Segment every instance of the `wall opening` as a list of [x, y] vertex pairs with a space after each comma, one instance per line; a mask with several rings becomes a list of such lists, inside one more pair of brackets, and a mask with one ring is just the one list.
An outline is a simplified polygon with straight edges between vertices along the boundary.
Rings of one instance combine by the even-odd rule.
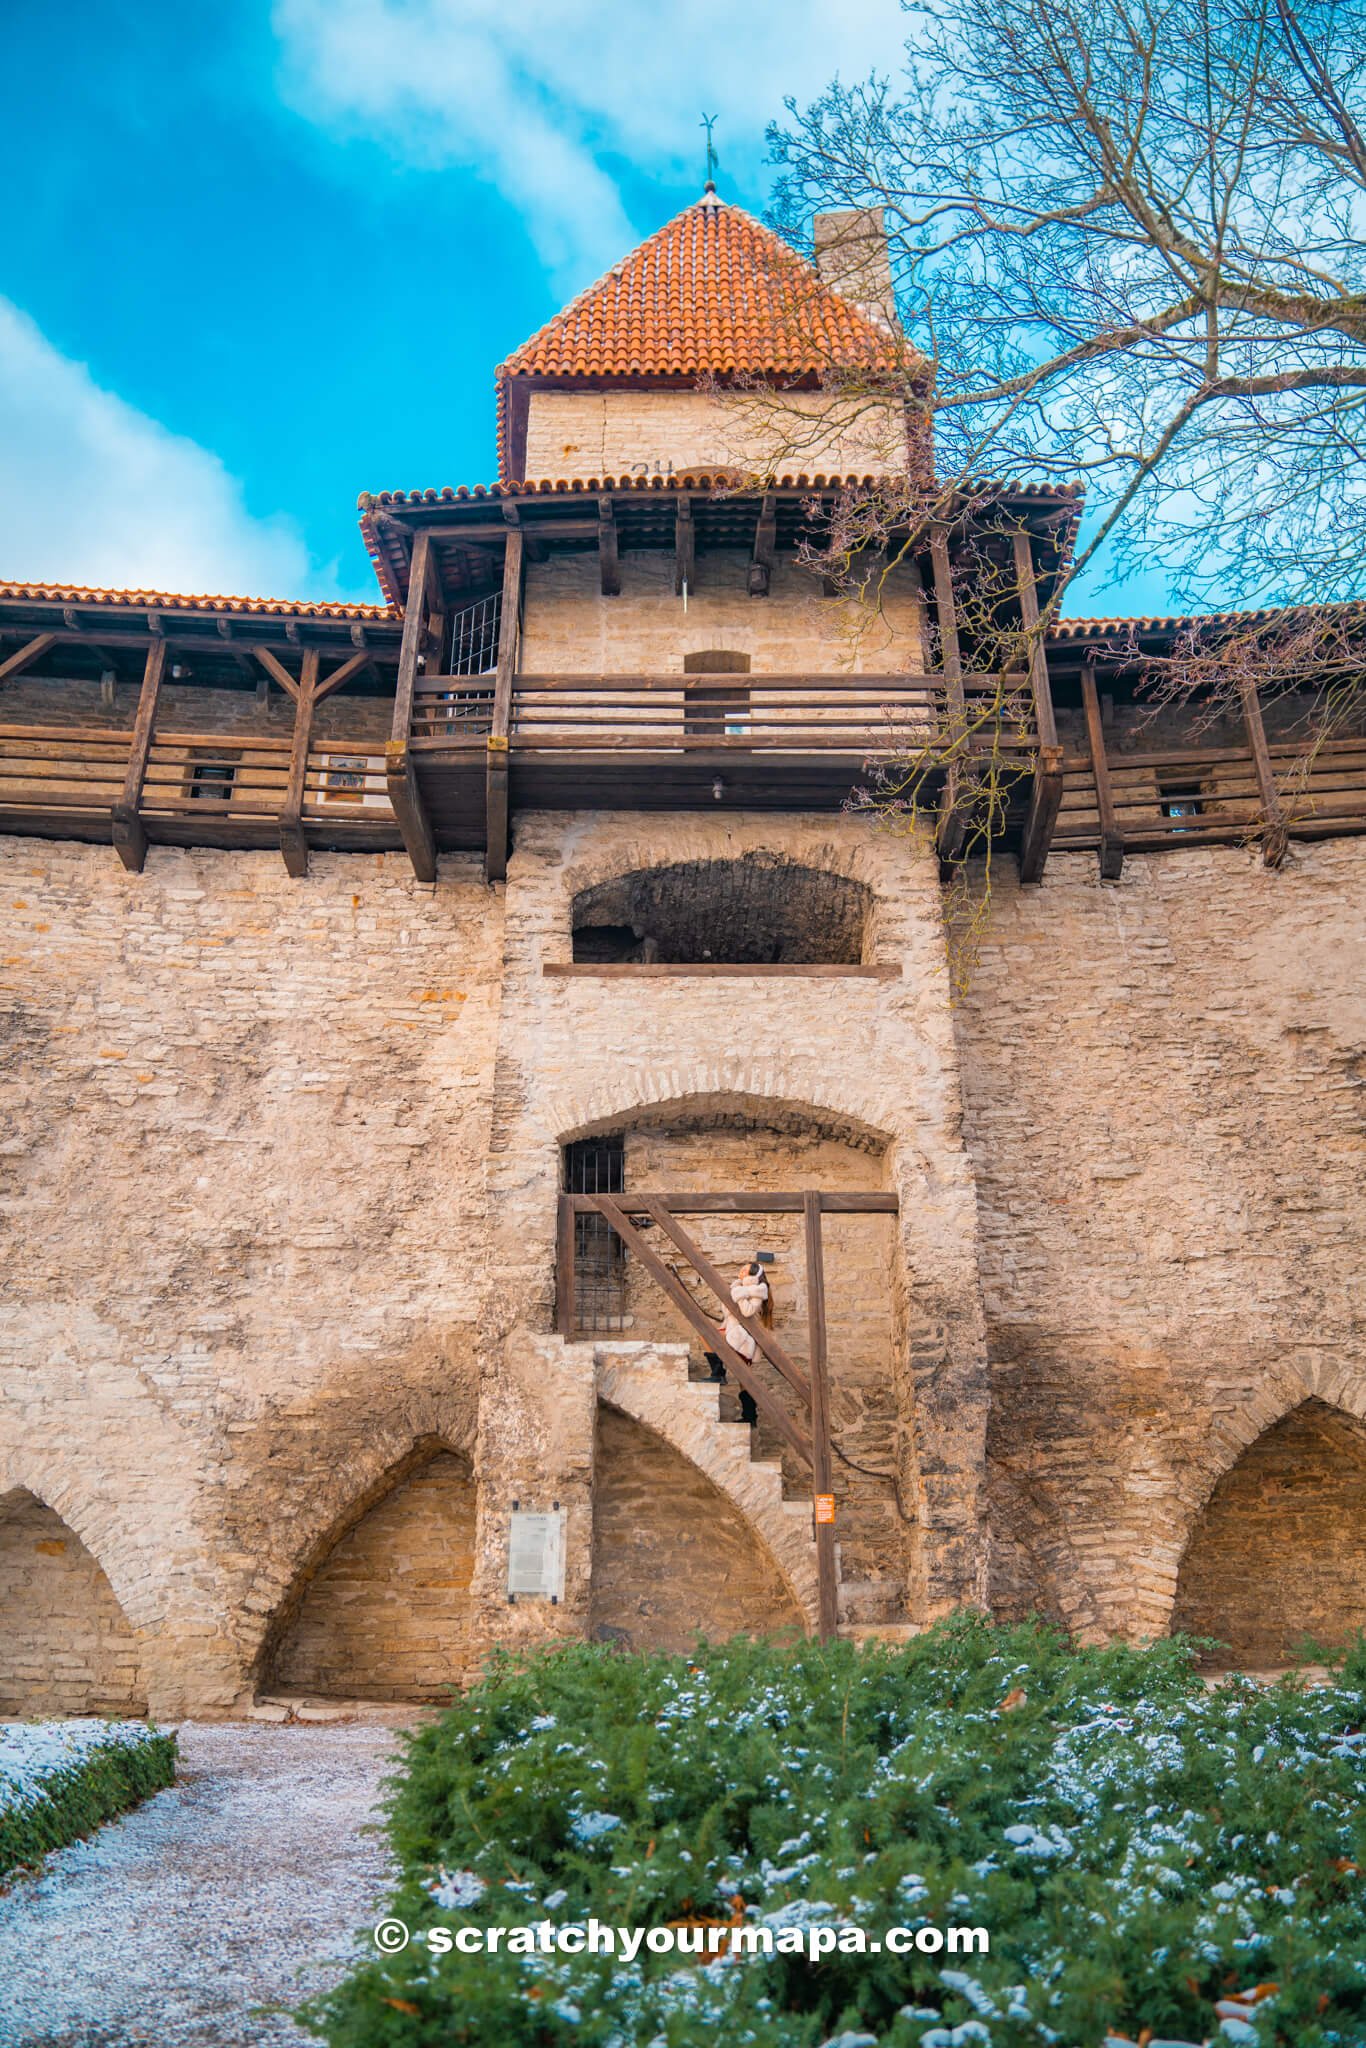
[[438, 1702], [477, 1665], [481, 1649], [474, 1639], [471, 1594], [475, 1546], [476, 1490], [468, 1459], [443, 1447], [425, 1447], [399, 1469], [380, 1498], [363, 1510], [303, 1574], [280, 1619], [261, 1685], [266, 1692], [391, 1701]]
[[[574, 1218], [575, 1327], [586, 1333], [621, 1332], [626, 1326], [626, 1248], [604, 1216], [585, 1213]], [[625, 1147], [621, 1133], [569, 1143], [564, 1149], [564, 1189], [569, 1194], [620, 1194], [625, 1187]]]
[[137, 1637], [96, 1559], [61, 1517], [29, 1491], [19, 1489], [0, 1502], [0, 1714], [16, 1717], [115, 1714], [137, 1717], [148, 1712]]
[[1339, 1646], [1366, 1623], [1366, 1424], [1317, 1400], [1308, 1400], [1258, 1438], [1219, 1481], [1196, 1524], [1181, 1565], [1172, 1630], [1221, 1640], [1227, 1647], [1208, 1656], [1209, 1669], [1275, 1669], [1290, 1662], [1308, 1637], [1327, 1647]]
[[767, 854], [755, 853], [733, 860], [686, 862], [634, 872], [577, 893], [572, 908], [574, 962], [623, 962], [858, 965], [865, 961], [871, 925], [872, 893], [863, 883]]
[[766, 1549], [733, 1506], [690, 1461], [637, 1422], [606, 1406], [598, 1407], [590, 1627], [595, 1639], [621, 1642], [632, 1648], [688, 1652], [700, 1632], [717, 1641], [738, 1634], [759, 1635], [790, 1628], [804, 1633], [803, 1617]]
[[[684, 690], [684, 736], [743, 737], [749, 730], [750, 693], [748, 684], [711, 680], [686, 684]], [[710, 650], [685, 655], [683, 667], [686, 675], [713, 678], [749, 673], [751, 665], [749, 654], [728, 650]]]

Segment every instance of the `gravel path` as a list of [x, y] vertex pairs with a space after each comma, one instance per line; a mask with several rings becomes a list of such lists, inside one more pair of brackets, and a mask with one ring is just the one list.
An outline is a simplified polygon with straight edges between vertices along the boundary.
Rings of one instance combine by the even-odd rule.
[[48, 1859], [41, 1874], [0, 1895], [0, 2043], [5, 2048], [312, 2048], [318, 2044], [278, 2010], [333, 1979], [389, 1881], [384, 1839], [366, 1828], [397, 1737], [392, 1727], [357, 1724], [283, 1727], [242, 1724], [185, 1724], [180, 1731], [181, 1766], [177, 1782], [125, 1817]]

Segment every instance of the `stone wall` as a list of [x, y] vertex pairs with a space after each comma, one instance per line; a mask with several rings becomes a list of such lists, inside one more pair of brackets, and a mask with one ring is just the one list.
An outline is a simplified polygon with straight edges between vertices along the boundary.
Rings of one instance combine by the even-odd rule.
[[680, 674], [687, 655], [722, 650], [748, 655], [753, 673], [783, 674], [910, 671], [921, 667], [919, 601], [908, 575], [890, 574], [880, 608], [822, 596], [820, 580], [784, 555], [774, 562], [768, 598], [750, 597], [746, 586], [750, 556], [736, 551], [700, 552], [686, 610], [675, 591], [672, 553], [653, 550], [622, 553], [620, 595], [603, 597], [596, 554], [570, 555], [527, 565], [521, 667], [527, 674]]
[[680, 1454], [630, 1418], [603, 1406], [599, 1411], [593, 1522], [592, 1634], [600, 1640], [620, 1640], [630, 1647], [689, 1651], [700, 1632], [717, 1641], [737, 1633], [763, 1634], [786, 1628], [802, 1631], [804, 1621], [776, 1569], [734, 1507]]
[[901, 407], [874, 398], [837, 400], [816, 391], [711, 394], [697, 390], [653, 391], [540, 389], [530, 393], [525, 474], [530, 479], [602, 479], [608, 477], [670, 475], [722, 466], [762, 474], [890, 474], [906, 468], [906, 432]]
[[146, 1713], [147, 1703], [137, 1641], [103, 1571], [82, 1542], [57, 1514], [25, 1490], [16, 1491], [0, 1505], [0, 1716], [67, 1716], [94, 1713], [136, 1716]]
[[474, 1569], [476, 1491], [468, 1458], [438, 1451], [401, 1479], [338, 1540], [302, 1589], [300, 1604], [276, 1650], [265, 1681], [273, 1691], [388, 1700], [439, 1701], [476, 1669], [480, 1660], [469, 1592]]
[[1311, 1399], [1263, 1434], [1220, 1480], [1196, 1523], [1181, 1568], [1172, 1626], [1194, 1636], [1219, 1639], [1223, 1647], [1205, 1660], [1214, 1668], [1273, 1668], [1288, 1664], [1308, 1639], [1325, 1648], [1339, 1647], [1366, 1624], [1366, 1427], [1355, 1418]]
[[1366, 1033], [1359, 981], [1360, 934], [1366, 926], [1366, 865], [1359, 842], [1297, 844], [1282, 873], [1264, 870], [1256, 850], [1205, 849], [1127, 859], [1119, 884], [1099, 883], [1094, 855], [1051, 856], [1042, 887], [1022, 890], [1002, 863], [968, 997], [958, 1013], [967, 1133], [977, 1174], [982, 1281], [992, 1363], [990, 1466], [994, 1539], [993, 1603], [1009, 1614], [1037, 1605], [1090, 1632], [1160, 1633], [1170, 1622], [1179, 1563], [1208, 1492], [1250, 1442], [1311, 1394], [1359, 1414], [1366, 1406], [1359, 1247], [1366, 1219], [1362, 1110]]
[[366, 1493], [425, 1437], [472, 1452], [478, 1427], [479, 1333], [486, 1276], [482, 1166], [488, 1150], [503, 908], [470, 861], [445, 860], [437, 885], [422, 889], [403, 857], [315, 855], [306, 884], [290, 880], [277, 856], [152, 848], [143, 875], [127, 875], [109, 849], [9, 839], [0, 842], [0, 899], [7, 936], [0, 962], [0, 1185], [8, 1221], [0, 1245], [0, 1485], [24, 1485], [62, 1515], [98, 1560], [133, 1626], [144, 1631], [147, 1677], [161, 1711], [229, 1704], [249, 1685], [271, 1621], [324, 1537], [340, 1532]]

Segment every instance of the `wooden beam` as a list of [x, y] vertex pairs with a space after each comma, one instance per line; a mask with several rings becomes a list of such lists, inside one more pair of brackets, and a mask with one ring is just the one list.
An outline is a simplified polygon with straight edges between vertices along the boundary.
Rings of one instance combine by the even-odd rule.
[[[652, 1201], [662, 1204], [671, 1215], [698, 1214], [800, 1214], [804, 1211], [805, 1197], [802, 1192], [732, 1193], [651, 1192], [635, 1196], [620, 1193], [615, 1200], [629, 1215], [646, 1214]], [[823, 1192], [820, 1196], [823, 1214], [896, 1214], [900, 1210], [897, 1195], [886, 1192]], [[585, 1195], [566, 1196], [578, 1214], [596, 1211], [597, 1197]]]
[[[811, 1401], [812, 1471], [813, 1495], [833, 1502], [833, 1478], [829, 1410], [827, 1336], [820, 1194], [809, 1190], [804, 1194], [804, 1222]], [[816, 1514], [814, 1532], [817, 1551], [818, 1631], [823, 1640], [834, 1636], [838, 1627], [837, 1567], [834, 1525]]]
[[695, 588], [695, 526], [690, 495], [682, 494], [678, 500], [675, 513], [675, 569], [674, 586], [675, 596]]
[[294, 678], [270, 649], [258, 644], [253, 644], [250, 649], [251, 654], [297, 705], [299, 695], [299, 686]]
[[486, 878], [491, 884], [506, 878], [509, 847], [509, 804], [508, 771], [509, 739], [518, 648], [523, 572], [524, 542], [520, 527], [508, 532], [505, 552], [493, 707], [486, 749]]
[[605, 596], [619, 595], [621, 589], [617, 531], [613, 503], [611, 496], [603, 496], [599, 498], [598, 543], [601, 593]]
[[1063, 750], [1057, 745], [1038, 748], [1028, 812], [1021, 843], [1020, 864], [1020, 881], [1034, 885], [1042, 878], [1060, 806], [1063, 787]]
[[1099, 869], [1102, 880], [1118, 880], [1122, 872], [1124, 853], [1123, 835], [1117, 823], [1096, 683], [1096, 659], [1094, 650], [1088, 650], [1081, 674], [1081, 686], [1092, 772], [1096, 793], [1100, 834]]
[[723, 1312], [732, 1314], [754, 1340], [764, 1355], [808, 1407], [811, 1401], [811, 1383], [773, 1333], [758, 1320], [742, 1312], [731, 1300], [728, 1285], [723, 1276], [665, 1206], [656, 1199], [649, 1202], [647, 1213], [715, 1294]]
[[123, 865], [130, 872], [141, 872], [145, 862], [148, 841], [140, 813], [144, 782], [153, 737], [159, 693], [166, 664], [167, 647], [164, 638], [157, 638], [148, 646], [122, 795], [112, 808], [112, 839]]
[[943, 679], [949, 755], [936, 832], [937, 848], [941, 861], [948, 863], [961, 858], [967, 835], [970, 795], [966, 763], [958, 757], [966, 745], [967, 727], [966, 708], [956, 610], [946, 528], [939, 524], [932, 530], [931, 543], [937, 625], [939, 632], [940, 668]]
[[423, 644], [431, 542], [430, 529], [420, 527], [415, 536], [410, 567], [408, 593], [396, 683], [391, 739], [406, 746], [411, 734], [412, 712], [419, 656]]
[[386, 787], [405, 847], [418, 880], [428, 884], [435, 881], [437, 872], [435, 839], [407, 743], [402, 740], [390, 739], [385, 747]]
[[1262, 855], [1264, 866], [1275, 869], [1283, 864], [1288, 846], [1288, 826], [1270, 757], [1257, 687], [1253, 680], [1246, 678], [1240, 681], [1239, 688], [1245, 725], [1252, 754], [1263, 817]]
[[308, 867], [308, 849], [303, 827], [302, 816], [315, 704], [318, 700], [319, 650], [311, 646], [304, 651], [285, 792], [279, 823], [281, 853], [288, 873], [297, 879], [306, 876]]
[[372, 665], [372, 657], [368, 649], [358, 653], [347, 659], [324, 680], [317, 684], [314, 694], [314, 702], [319, 703], [343, 687], [357, 675]]
[[577, 1332], [577, 1308], [575, 1288], [576, 1212], [569, 1197], [562, 1194], [558, 1200], [557, 1221], [556, 1291], [556, 1329], [562, 1335], [571, 1339]]
[[748, 573], [748, 592], [751, 597], [768, 597], [776, 547], [776, 522], [775, 497], [770, 493], [763, 496], [757, 521], [752, 561]]
[[0, 684], [19, 673], [41, 657], [54, 643], [57, 637], [54, 633], [45, 633], [37, 636], [0, 662]]
[[1023, 625], [1029, 641], [1028, 664], [1034, 710], [1037, 740], [1041, 749], [1057, 747], [1057, 731], [1040, 620], [1035, 570], [1030, 539], [1027, 533], [1017, 532], [1013, 540], [1016, 573]]
[[594, 1198], [595, 1205], [652, 1279], [659, 1285], [692, 1332], [699, 1336], [707, 1349], [719, 1356], [727, 1371], [754, 1401], [757, 1410], [809, 1466], [813, 1455], [809, 1438], [772, 1396], [748, 1360], [741, 1359], [726, 1342], [721, 1331], [698, 1305], [612, 1198], [602, 1194]]

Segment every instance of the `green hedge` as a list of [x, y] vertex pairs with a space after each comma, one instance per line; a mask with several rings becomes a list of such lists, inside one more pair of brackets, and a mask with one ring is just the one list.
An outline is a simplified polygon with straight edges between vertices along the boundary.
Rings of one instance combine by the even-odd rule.
[[[700, 1961], [643, 1955], [632, 1968], [591, 1957], [434, 1954], [420, 1938], [389, 1960], [368, 1949], [346, 1980], [301, 2016], [335, 2048], [551, 2048], [812, 2048], [831, 2041], [845, 2048], [1097, 2048], [1107, 2033], [1317, 2047], [1366, 2041], [1366, 1651], [1358, 1644], [1330, 1690], [1202, 1684], [1182, 1643], [1077, 1651], [1052, 1632], [956, 1618], [900, 1650], [737, 1641], [686, 1658], [626, 1655], [589, 1645], [495, 1666], [481, 1685], [412, 1737], [389, 1795], [389, 1828], [403, 1876], [389, 1910], [411, 1926], [586, 1921], [628, 1925], [743, 1913], [856, 1922], [873, 1932], [920, 1922], [988, 1928], [990, 1955]], [[1222, 2019], [1215, 2001], [1269, 1980], [1280, 1986], [1244, 2019]]]
[[[176, 1735], [153, 1730], [135, 1731], [122, 1723], [102, 1738], [92, 1730], [83, 1754], [32, 1775], [27, 1785], [6, 1783], [0, 1770], [0, 1875], [38, 1862], [49, 1852], [83, 1836], [174, 1780], [177, 1752]], [[5, 1732], [21, 1740], [25, 1730], [12, 1728]], [[49, 1728], [39, 1723], [33, 1733], [48, 1734]]]

